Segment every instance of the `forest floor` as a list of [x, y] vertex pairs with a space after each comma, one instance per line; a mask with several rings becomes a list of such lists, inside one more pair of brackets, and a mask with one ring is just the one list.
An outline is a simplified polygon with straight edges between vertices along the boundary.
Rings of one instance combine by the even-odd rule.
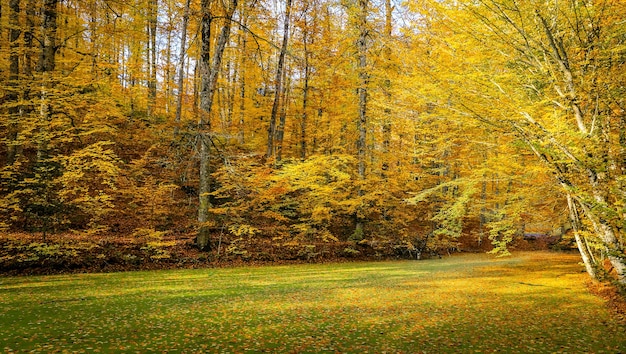
[[486, 254], [468, 254], [421, 261], [393, 261], [173, 270], [0, 278], [0, 350], [7, 352], [168, 352], [172, 351], [193, 352], [407, 352], [572, 352], [617, 353], [626, 348], [626, 323], [612, 311], [604, 298], [593, 294], [586, 285], [587, 277], [576, 255], [551, 252], [524, 252], [500, 259]]

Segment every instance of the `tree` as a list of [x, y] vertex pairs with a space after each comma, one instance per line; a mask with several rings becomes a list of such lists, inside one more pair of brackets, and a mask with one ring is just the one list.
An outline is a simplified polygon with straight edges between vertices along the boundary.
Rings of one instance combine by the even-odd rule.
[[212, 141], [211, 132], [211, 114], [218, 76], [220, 69], [225, 48], [230, 36], [230, 32], [233, 14], [237, 7], [237, 0], [231, 0], [224, 10], [224, 17], [212, 58], [210, 54], [211, 38], [211, 29], [212, 21], [216, 18], [211, 14], [211, 0], [202, 0], [202, 51], [200, 61], [200, 66], [202, 86], [200, 106], [202, 110], [198, 124], [199, 154], [200, 164], [198, 193], [199, 197], [198, 215], [199, 231], [195, 244], [201, 249], [210, 249], [210, 228], [206, 225], [209, 215], [208, 210], [210, 206], [210, 152]]
[[158, 0], [148, 0], [146, 7], [146, 14], [147, 22], [146, 27], [147, 45], [146, 52], [148, 68], [148, 115], [152, 115], [156, 104], [157, 88], [157, 38], [158, 16]]
[[[369, 31], [367, 19], [368, 13], [368, 0], [358, 0], [358, 8], [355, 22], [359, 32], [358, 38], [356, 41], [357, 55], [358, 87], [357, 85], [358, 105], [358, 116], [357, 123], [358, 137], [356, 142], [358, 161], [358, 175], [361, 180], [366, 179], [366, 146], [367, 142], [368, 88], [369, 81], [368, 62], [368, 43]], [[361, 215], [362, 211], [358, 211], [356, 217], [357, 220], [354, 235], [355, 240], [363, 239], [363, 221]], [[363, 189], [359, 189], [359, 197], [364, 195]]]
[[187, 33], [188, 23], [190, 12], [190, 4], [191, 0], [186, 0], [184, 8], [183, 20], [181, 33], [180, 44], [179, 60], [178, 67], [178, 71], [177, 88], [178, 92], [176, 104], [175, 122], [177, 125], [181, 123], [182, 110], [182, 104], [184, 88], [184, 76], [186, 53], [187, 49], [186, 47]]
[[[604, 248], [602, 252], [610, 261], [620, 281], [624, 282], [624, 252], [620, 245], [621, 203], [614, 193], [619, 190], [620, 160], [618, 151], [622, 151], [619, 141], [621, 115], [615, 112], [615, 93], [623, 77], [611, 74], [617, 64], [611, 51], [621, 42], [624, 29], [605, 14], [623, 14], [623, 7], [612, 1], [588, 2], [526, 2], [486, 0], [477, 2], [429, 2], [429, 30], [438, 33], [432, 39], [449, 45], [449, 55], [436, 70], [443, 75], [429, 71], [451, 92], [450, 107], [499, 129], [502, 134], [515, 134], [554, 175], [554, 186], [570, 199], [570, 214], [574, 223], [580, 210]], [[450, 61], [466, 69], [462, 74], [450, 70]], [[458, 47], [461, 40], [466, 41], [468, 50]], [[469, 85], [482, 85], [480, 93]], [[586, 250], [581, 247], [580, 251], [586, 260]], [[488, 63], [484, 61], [485, 56], [491, 58]]]
[[[505, 9], [503, 3], [490, 1], [483, 4], [493, 8], [497, 18], [510, 24], [516, 31], [516, 37], [525, 42], [526, 46], [521, 48], [521, 53], [534, 61], [521, 67], [521, 71], [541, 73], [534, 78], [552, 83], [553, 91], [546, 89], [540, 91], [540, 97], [551, 99], [563, 112], [563, 117], [570, 123], [556, 130], [548, 125], [550, 121], [543, 117], [544, 122], [537, 120], [537, 115], [524, 111], [520, 112], [526, 126], [517, 128], [524, 134], [532, 133], [536, 138], [550, 141], [552, 152], [538, 154], [558, 175], [558, 181], [566, 191], [578, 189], [576, 197], [599, 238], [605, 245], [608, 257], [621, 282], [626, 282], [624, 254], [615, 224], [605, 208], [611, 209], [610, 199], [612, 179], [618, 177], [610, 171], [618, 166], [610, 148], [613, 143], [611, 121], [620, 121], [620, 117], [614, 117], [610, 108], [612, 85], [603, 79], [604, 71], [599, 69], [603, 61], [610, 67], [613, 63], [605, 61], [603, 52], [608, 49], [615, 30], [624, 31], [604, 21], [602, 13], [607, 10], [618, 11], [611, 2], [606, 1], [595, 4], [585, 3], [553, 4], [540, 10], [535, 4], [529, 8], [514, 8], [511, 15]], [[536, 26], [528, 30], [521, 27], [509, 17], [515, 14], [534, 17]], [[570, 145], [555, 136], [559, 130], [571, 136], [584, 150]], [[537, 140], [528, 142], [536, 145]]]
[[[277, 118], [281, 109], [284, 109], [285, 103], [285, 91], [286, 93], [285, 82], [286, 77], [285, 70], [285, 60], [289, 39], [289, 33], [291, 6], [291, 0], [286, 0], [285, 5], [285, 11], [283, 29], [283, 38], [278, 60], [276, 74], [274, 89], [275, 90], [274, 97], [268, 130], [267, 151], [267, 157], [276, 156], [278, 161], [281, 158], [282, 142], [284, 131], [284, 114], [281, 114], [281, 120], [277, 128]], [[275, 145], [278, 145], [279, 152], [275, 154]]]
[[20, 49], [19, 38], [21, 34], [21, 25], [19, 21], [21, 15], [20, 4], [20, 0], [11, 0], [9, 4], [10, 14], [9, 47], [10, 46], [9, 64], [8, 91], [6, 95], [5, 100], [9, 102], [8, 115], [9, 120], [7, 130], [7, 156], [6, 158], [7, 164], [12, 165], [15, 161], [18, 148], [18, 142], [17, 142], [19, 127], [20, 113], [21, 109], [19, 103], [19, 91], [20, 67], [19, 63]]

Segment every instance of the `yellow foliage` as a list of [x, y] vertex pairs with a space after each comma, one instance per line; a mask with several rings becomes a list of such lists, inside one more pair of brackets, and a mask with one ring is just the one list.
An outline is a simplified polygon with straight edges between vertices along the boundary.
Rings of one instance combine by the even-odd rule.
[[234, 235], [238, 237], [246, 236], [251, 237], [260, 231], [258, 229], [249, 225], [234, 225], [229, 227], [229, 231]]

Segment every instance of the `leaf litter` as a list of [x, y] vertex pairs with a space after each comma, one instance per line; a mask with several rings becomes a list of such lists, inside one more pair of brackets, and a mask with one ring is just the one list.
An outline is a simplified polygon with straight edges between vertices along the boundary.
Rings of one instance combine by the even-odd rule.
[[0, 290], [0, 349], [6, 352], [134, 352], [263, 352], [427, 352], [616, 352], [626, 347], [625, 324], [612, 314], [603, 299], [590, 293], [585, 286], [585, 277], [575, 256], [557, 253], [523, 253], [507, 259], [495, 259], [488, 255], [466, 255], [434, 260], [217, 269], [139, 272], [62, 276], [4, 278]]

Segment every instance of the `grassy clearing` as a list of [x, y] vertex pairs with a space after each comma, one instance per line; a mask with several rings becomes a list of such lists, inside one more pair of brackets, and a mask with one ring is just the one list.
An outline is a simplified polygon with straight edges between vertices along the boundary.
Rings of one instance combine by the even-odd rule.
[[487, 255], [463, 255], [438, 260], [267, 267], [141, 272], [37, 277], [0, 278], [0, 350], [45, 352], [62, 351], [94, 352], [131, 351], [238, 352], [466, 352], [617, 352], [626, 348], [625, 326], [614, 320], [602, 300], [588, 293], [584, 284], [585, 276], [576, 256], [546, 253], [523, 253], [510, 258], [495, 259]]

